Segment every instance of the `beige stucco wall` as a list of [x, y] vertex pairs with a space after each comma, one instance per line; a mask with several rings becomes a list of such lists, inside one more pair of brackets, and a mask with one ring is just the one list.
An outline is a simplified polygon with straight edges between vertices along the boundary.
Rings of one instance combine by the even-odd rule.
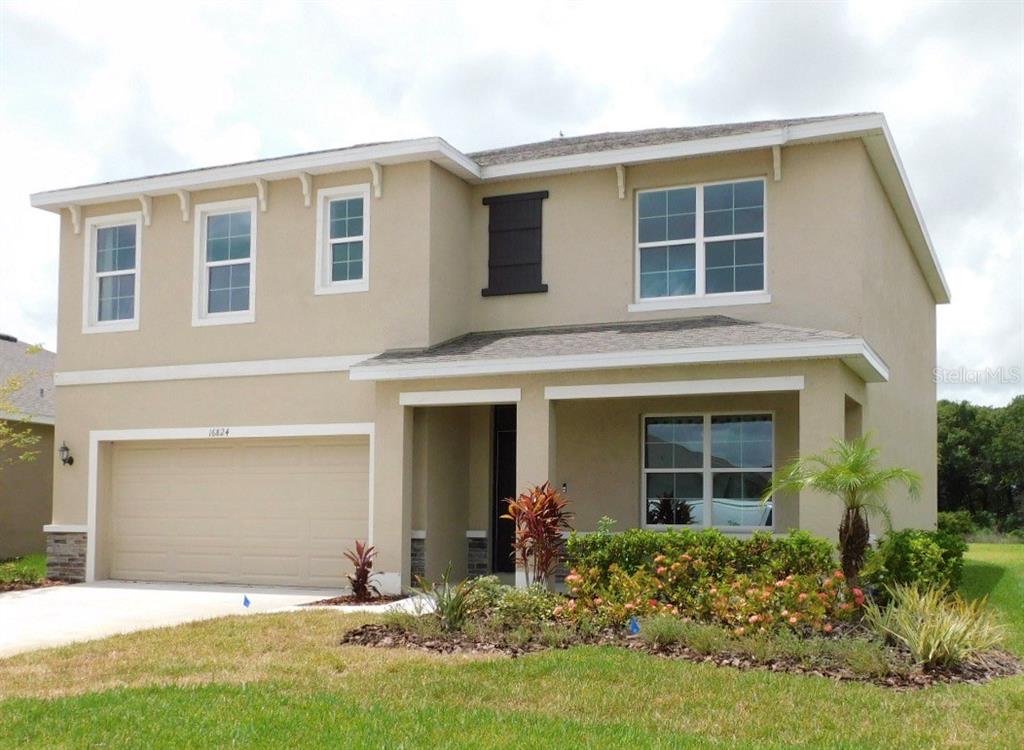
[[[425, 345], [428, 339], [429, 184], [431, 168], [427, 162], [386, 168], [386, 187], [380, 199], [370, 197], [369, 292], [314, 295], [316, 204], [305, 208], [298, 179], [269, 182], [268, 211], [256, 213], [257, 230], [255, 316], [254, 323], [193, 327], [192, 322], [195, 211], [183, 222], [177, 196], [154, 197], [151, 226], [142, 228], [139, 331], [82, 334], [83, 259], [86, 237], [84, 222], [89, 217], [140, 210], [138, 201], [83, 207], [83, 232], [76, 236], [66, 215], [62, 215], [58, 341], [59, 371], [329, 355], [376, 353], [387, 348]], [[193, 192], [192, 205], [255, 196], [254, 185]], [[331, 186], [369, 182], [368, 170], [313, 177], [313, 192]]]
[[869, 164], [864, 164], [861, 231], [863, 236], [862, 246], [866, 255], [866, 271], [862, 276], [863, 334], [889, 366], [891, 377], [888, 383], [868, 385], [863, 412], [863, 428], [879, 445], [883, 463], [911, 468], [922, 476], [921, 501], [911, 506], [901, 502], [893, 505], [893, 523], [897, 527], [935, 528], [937, 508], [937, 389], [934, 376], [936, 361], [936, 311], [933, 299], [878, 179]]
[[29, 449], [36, 454], [34, 460], [26, 461], [18, 460], [16, 456], [23, 451], [10, 448], [0, 451], [0, 560], [29, 554], [46, 552], [46, 545], [42, 527], [50, 521], [53, 478], [54, 428], [48, 425], [32, 425], [28, 430], [39, 437], [39, 441]]
[[57, 389], [57, 439], [66, 441], [76, 459], [73, 466], [57, 466], [54, 471], [53, 522], [69, 524], [86, 524], [89, 432], [93, 430], [332, 423], [341, 422], [373, 422], [375, 417], [373, 384], [349, 382], [346, 373], [309, 374], [80, 386], [63, 386]]
[[[469, 331], [716, 314], [858, 333], [862, 328], [861, 273], [864, 267], [862, 219], [858, 207], [868, 179], [864, 169], [868, 159], [859, 140], [784, 148], [782, 181], [773, 181], [770, 150], [731, 153], [626, 168], [626, 199], [619, 199], [614, 168], [472, 186], [471, 294], [466, 299]], [[766, 176], [766, 227], [767, 285], [773, 301], [769, 304], [648, 312], [627, 312], [627, 306], [634, 301], [634, 200], [635, 190]], [[487, 208], [481, 204], [482, 197], [547, 189], [551, 195], [543, 204], [543, 279], [548, 285], [548, 293], [483, 298], [478, 291], [487, 284]]]

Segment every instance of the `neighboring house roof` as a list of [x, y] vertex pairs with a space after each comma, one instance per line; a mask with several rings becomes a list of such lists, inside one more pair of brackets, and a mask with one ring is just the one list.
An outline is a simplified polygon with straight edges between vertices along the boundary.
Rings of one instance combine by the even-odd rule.
[[470, 333], [425, 349], [388, 351], [352, 366], [349, 376], [354, 380], [377, 380], [467, 376], [519, 372], [562, 371], [656, 365], [818, 358], [841, 358], [868, 381], [888, 380], [888, 370], [881, 358], [860, 338], [841, 332], [745, 321], [722, 316], [707, 316], [692, 318]]
[[20, 413], [12, 414], [0, 414], [0, 418], [11, 417], [41, 424], [53, 424], [55, 415], [53, 375], [56, 363], [56, 354], [44, 349], [32, 351], [33, 347], [25, 342], [20, 342], [8, 335], [0, 334], [0, 382], [5, 382], [12, 376], [21, 376], [25, 378], [24, 386], [10, 394], [8, 399]]
[[855, 138], [861, 139], [937, 303], [949, 302], [949, 291], [884, 116], [878, 112], [853, 114], [599, 134], [559, 139], [465, 154], [438, 137], [376, 143], [217, 166], [42, 192], [31, 195], [31, 205], [51, 211], [70, 210], [77, 233], [80, 225], [80, 206], [126, 199], [178, 194], [184, 215], [188, 211], [189, 191], [274, 180], [301, 178], [305, 192], [310, 190], [309, 175], [364, 168], [373, 169], [376, 190], [382, 183], [380, 166], [426, 160], [432, 161], [471, 183], [486, 183], [505, 179], [634, 165], [718, 153], [770, 148], [776, 151], [780, 171], [782, 146]]

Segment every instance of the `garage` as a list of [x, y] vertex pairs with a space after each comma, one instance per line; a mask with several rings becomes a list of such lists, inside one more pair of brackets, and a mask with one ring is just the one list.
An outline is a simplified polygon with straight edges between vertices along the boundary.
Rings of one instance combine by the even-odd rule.
[[342, 587], [347, 566], [341, 555], [358, 539], [367, 539], [369, 507], [369, 441], [365, 435], [309, 438], [235, 440], [231, 439], [117, 442], [112, 445], [107, 547], [111, 578], [127, 580]]

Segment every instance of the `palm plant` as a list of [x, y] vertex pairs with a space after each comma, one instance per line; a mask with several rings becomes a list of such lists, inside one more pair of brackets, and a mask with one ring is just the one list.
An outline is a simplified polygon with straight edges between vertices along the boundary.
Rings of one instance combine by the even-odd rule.
[[843, 504], [843, 514], [839, 529], [839, 548], [843, 573], [851, 582], [855, 581], [864, 563], [870, 535], [868, 517], [872, 515], [881, 517], [888, 527], [892, 523], [885, 495], [886, 490], [894, 483], [904, 485], [912, 499], [919, 497], [921, 481], [919, 475], [902, 467], [880, 468], [878, 449], [870, 445], [868, 436], [861, 436], [850, 441], [834, 440], [831, 448], [820, 454], [798, 458], [777, 474], [763, 493], [762, 500], [766, 502], [774, 493], [812, 489], [838, 497]]

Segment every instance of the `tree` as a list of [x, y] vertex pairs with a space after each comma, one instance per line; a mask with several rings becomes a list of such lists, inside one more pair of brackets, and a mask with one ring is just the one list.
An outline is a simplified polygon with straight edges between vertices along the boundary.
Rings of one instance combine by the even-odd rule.
[[[29, 416], [14, 403], [14, 396], [24, 385], [28, 376], [24, 374], [14, 374], [0, 381], [0, 468], [16, 461], [32, 461], [37, 458], [39, 452], [31, 449], [40, 441], [40, 435], [33, 431], [27, 420]], [[39, 351], [41, 347], [29, 347], [28, 353]]]
[[1024, 524], [1024, 396], [1018, 396], [1005, 407], [992, 407], [942, 400], [938, 402], [938, 502], [940, 510], [968, 510], [984, 524], [995, 522], [998, 528], [1008, 531]]
[[863, 565], [870, 534], [868, 516], [877, 515], [884, 519], [887, 525], [892, 524], [885, 494], [892, 484], [903, 484], [912, 498], [919, 497], [921, 480], [915, 472], [901, 467], [879, 468], [879, 450], [870, 445], [868, 436], [863, 436], [848, 442], [836, 439], [830, 448], [823, 453], [799, 458], [787, 466], [773, 479], [763, 496], [764, 502], [775, 493], [813, 489], [838, 497], [843, 504], [843, 513], [839, 528], [839, 548], [843, 573], [851, 583], [856, 580]]

